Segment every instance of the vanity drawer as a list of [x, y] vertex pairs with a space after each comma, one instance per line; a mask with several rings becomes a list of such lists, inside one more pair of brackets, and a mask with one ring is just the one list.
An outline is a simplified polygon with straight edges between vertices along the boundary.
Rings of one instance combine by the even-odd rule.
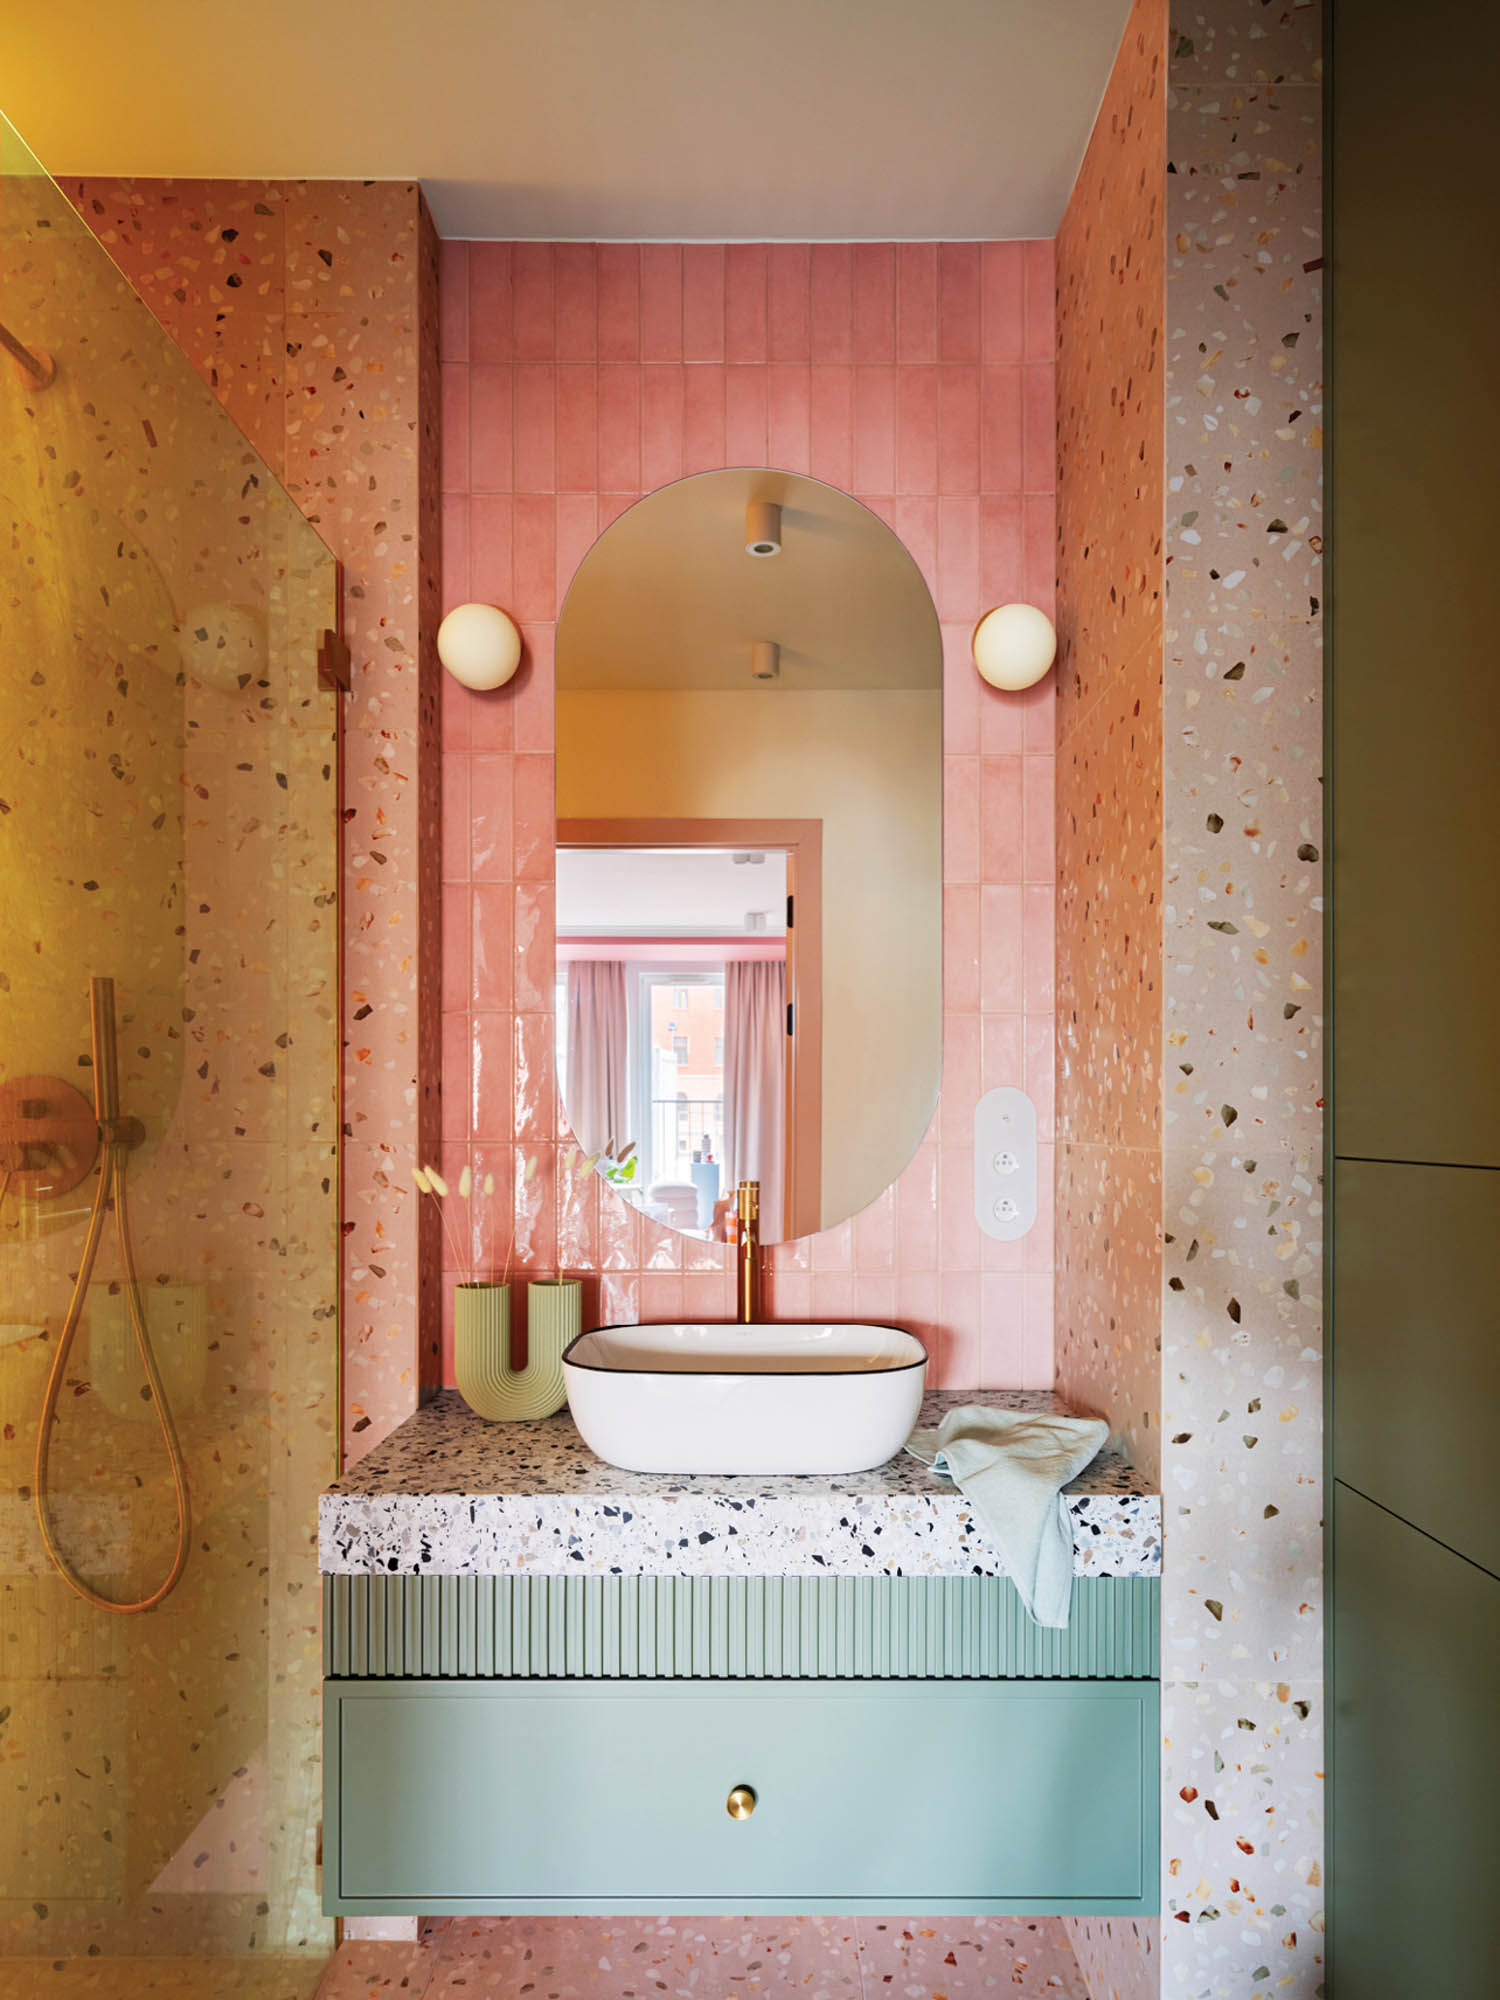
[[[976, 1911], [1144, 1913], [1156, 1907], [1157, 1686], [1146, 1682], [840, 1683], [548, 1682], [326, 1682], [326, 1903], [330, 1913], [685, 1910]], [[732, 1818], [725, 1803], [736, 1786], [756, 1793], [750, 1817]]]

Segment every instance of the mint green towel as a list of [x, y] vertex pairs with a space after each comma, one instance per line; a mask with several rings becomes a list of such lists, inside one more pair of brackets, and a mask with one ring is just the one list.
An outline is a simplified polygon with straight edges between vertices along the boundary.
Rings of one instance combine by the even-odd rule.
[[962, 1490], [1037, 1624], [1062, 1629], [1068, 1621], [1073, 1564], [1073, 1540], [1070, 1516], [1061, 1491], [1095, 1457], [1106, 1441], [1109, 1426], [1101, 1420], [968, 1405], [948, 1410], [938, 1430], [914, 1431], [905, 1448], [939, 1475], [950, 1477]]

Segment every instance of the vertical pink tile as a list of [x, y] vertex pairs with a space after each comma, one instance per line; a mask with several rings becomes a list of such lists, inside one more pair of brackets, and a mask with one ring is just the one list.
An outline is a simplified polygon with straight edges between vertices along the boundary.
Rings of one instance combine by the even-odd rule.
[[807, 366], [773, 364], [767, 371], [767, 431], [769, 464], [785, 470], [806, 474], [810, 467], [810, 372]]
[[[578, 1173], [576, 1160], [571, 1168], [560, 1160], [558, 1174], [558, 1272], [578, 1276], [597, 1271], [599, 1267], [598, 1227], [599, 1183], [595, 1176], [583, 1177]], [[585, 1301], [585, 1324], [594, 1325], [595, 1321], [588, 1317], [591, 1302]], [[559, 1137], [564, 1128], [560, 1124]]]
[[523, 650], [522, 668], [510, 686], [513, 691], [514, 741], [515, 753], [552, 756], [555, 748], [554, 675], [555, 625], [550, 619], [537, 619], [522, 624]]
[[897, 246], [897, 360], [903, 364], [934, 363], [938, 357], [937, 332], [937, 245], [929, 243], [904, 243]]
[[722, 363], [725, 357], [725, 247], [717, 244], [690, 244], [682, 247], [683, 320], [683, 361]]
[[938, 1115], [938, 1137], [942, 1146], [973, 1146], [973, 1111], [980, 1095], [981, 1041], [981, 1016], [974, 1012], [949, 1010], [944, 1013], [942, 1031], [942, 1075]]
[[511, 608], [513, 600], [513, 502], [509, 496], [475, 494], [469, 506], [470, 564], [470, 585], [477, 601]]
[[[469, 761], [468, 783], [461, 798], [466, 808], [471, 877], [478, 882], [503, 882], [513, 878], [514, 759], [504, 754], [472, 754]], [[445, 790], [444, 813], [446, 825], [455, 798]]]
[[600, 362], [635, 362], [640, 357], [640, 257], [637, 245], [601, 244], [597, 251], [598, 355]]
[[641, 1231], [641, 1267], [643, 1271], [680, 1272], [683, 1262], [682, 1246], [683, 1238], [675, 1231], [643, 1217]]
[[600, 491], [639, 493], [641, 486], [640, 431], [640, 369], [634, 366], [600, 365], [598, 385], [598, 455]]
[[510, 1140], [514, 1130], [514, 1098], [511, 1051], [508, 1045], [513, 1015], [477, 1003], [470, 1019], [470, 1062], [471, 1090], [469, 1107], [470, 1131], [466, 1136], [486, 1142]]
[[[514, 719], [517, 703], [514, 682], [497, 691], [467, 692], [468, 732], [471, 752], [509, 756], [514, 748]], [[522, 675], [527, 670], [523, 650]]]
[[810, 250], [808, 245], [777, 243], [767, 249], [767, 355], [770, 362], [805, 363], [810, 362]]
[[845, 1221], [814, 1236], [812, 1240], [812, 1262], [814, 1271], [832, 1272], [851, 1270], [853, 1263], [853, 1230], [851, 1221]]
[[555, 369], [549, 364], [518, 364], [514, 371], [514, 478], [517, 493], [549, 493], [556, 489], [556, 460]]
[[985, 367], [981, 379], [981, 489], [987, 493], [1019, 493], [1022, 489], [1023, 398], [1020, 367]]
[[449, 1011], [442, 1015], [442, 1061], [441, 1084], [442, 1100], [441, 1135], [444, 1140], [466, 1141], [471, 1133], [469, 1094], [470, 1066], [469, 1036], [471, 1019], [467, 1012]]
[[470, 898], [471, 920], [472, 1007], [477, 1011], [507, 1005], [512, 991], [513, 921], [513, 888], [508, 884], [474, 884]]
[[895, 491], [899, 494], [934, 494], [937, 490], [937, 369], [924, 366], [904, 366], [898, 370], [897, 450]]
[[881, 366], [894, 362], [896, 355], [896, 251], [892, 244], [856, 244], [853, 248], [853, 308], [852, 353], [855, 364]]
[[1043, 755], [1027, 755], [1022, 760], [1024, 767], [1024, 880], [1034, 883], [1052, 883], [1054, 875], [1055, 758]]
[[767, 369], [762, 366], [731, 366], [725, 368], [725, 450], [727, 465], [765, 465], [767, 458]]
[[467, 492], [470, 486], [469, 441], [469, 366], [465, 363], [444, 363], [441, 370], [442, 484], [444, 493]]
[[940, 1363], [943, 1389], [949, 1390], [979, 1389], [984, 1383], [979, 1297], [980, 1277], [978, 1271], [952, 1271], [945, 1269], [939, 1277], [939, 1312], [941, 1324]]
[[813, 366], [810, 378], [811, 408], [810, 467], [813, 476], [847, 491], [853, 486], [853, 369], [847, 366]]
[[685, 368], [683, 430], [683, 468], [685, 473], [692, 474], [725, 466], [725, 368], [716, 364], [704, 364]]
[[1052, 1389], [1056, 1379], [1055, 1343], [1055, 1294], [1053, 1273], [1047, 1272], [1027, 1272], [1022, 1279], [1024, 1356], [1020, 1384], [1023, 1388]]
[[466, 748], [463, 753], [445, 752], [442, 759], [442, 795], [444, 808], [442, 830], [442, 881], [461, 882], [470, 878], [469, 833], [471, 812], [469, 788], [470, 762]]
[[517, 1010], [545, 1012], [553, 1006], [554, 966], [555, 896], [550, 882], [519, 882], [514, 889], [514, 1003]]
[[731, 363], [763, 363], [767, 357], [767, 273], [765, 245], [730, 244], [725, 253], [725, 360]]
[[971, 647], [972, 627], [967, 621], [962, 626], [944, 622], [940, 628], [943, 657], [943, 725], [945, 750], [952, 755], [975, 755], [980, 747], [979, 708], [982, 684], [973, 665]]
[[[467, 493], [447, 493], [442, 498], [442, 609], [444, 614], [455, 606], [469, 601], [469, 502]], [[445, 704], [445, 747], [449, 746], [450, 722], [465, 714], [465, 709], [455, 704], [451, 713]], [[450, 681], [445, 683], [445, 703], [447, 688], [458, 686]], [[463, 740], [467, 741], [466, 721], [462, 730]]]
[[553, 784], [554, 759], [551, 755], [527, 754], [514, 757], [513, 769], [514, 876], [516, 880], [550, 880], [552, 876], [555, 830], [555, 808]]
[[555, 358], [558, 363], [587, 363], [597, 359], [597, 302], [596, 245], [585, 243], [562, 243], [555, 246], [556, 327]]
[[1024, 1296], [1023, 1281], [1019, 1273], [986, 1271], [980, 1277], [980, 1305], [983, 1347], [983, 1387], [1022, 1387], [1024, 1347]]
[[445, 1011], [467, 1010], [472, 1004], [473, 992], [472, 967], [472, 926], [471, 893], [468, 884], [453, 884], [444, 886], [442, 901], [442, 998]]
[[1020, 362], [1024, 349], [1024, 246], [1017, 241], [984, 243], [981, 253], [981, 310], [982, 322], [981, 359], [987, 367]]
[[979, 613], [979, 502], [977, 496], [954, 496], [938, 499], [939, 577], [938, 600], [947, 616], [965, 620], [976, 620]]
[[1054, 1004], [1055, 926], [1055, 897], [1051, 885], [1028, 884], [1023, 891], [1023, 918], [1022, 955], [1024, 963], [1024, 1004], [1027, 1011], [1051, 1012]]
[[640, 1213], [608, 1186], [601, 1186], [599, 1192], [599, 1266], [602, 1271], [636, 1271], [641, 1267]]
[[1023, 878], [1023, 765], [1028, 761], [1019, 755], [982, 758], [981, 763], [981, 816], [983, 880], [987, 883], [1018, 884]]
[[1016, 1013], [981, 1015], [981, 1093], [1000, 1088], [1026, 1089], [1025, 1042], [1025, 1017]]
[[643, 363], [681, 362], [683, 355], [683, 290], [682, 253], [680, 245], [655, 243], [640, 246], [641, 317], [640, 356]]
[[854, 378], [854, 440], [853, 457], [855, 490], [862, 494], [887, 494], [895, 491], [895, 452], [897, 369], [887, 366], [856, 367]]
[[809, 1321], [812, 1317], [811, 1274], [805, 1271], [777, 1268], [769, 1276], [770, 1309], [776, 1318], [783, 1321]]
[[977, 883], [980, 879], [980, 803], [979, 760], [972, 756], [947, 755], [945, 759], [943, 834], [943, 880], [949, 883]]
[[448, 362], [467, 362], [469, 358], [470, 266], [470, 245], [462, 240], [441, 243], [439, 253], [439, 351], [441, 360]]
[[1055, 1134], [1056, 1036], [1054, 1015], [1028, 1013], [1024, 1023], [1024, 1088], [1036, 1106], [1039, 1142], [1052, 1144]]
[[542, 1275], [556, 1271], [555, 1150], [549, 1142], [534, 1142], [514, 1148], [512, 1173], [515, 1269], [527, 1275]]
[[811, 355], [814, 362], [823, 365], [851, 363], [852, 359], [852, 286], [853, 256], [851, 246], [844, 244], [817, 244], [812, 247], [810, 280], [811, 296]]
[[[902, 1275], [938, 1269], [938, 1147], [924, 1143], [898, 1178], [896, 1189], [897, 1268]], [[903, 1304], [903, 1314], [909, 1309]]]
[[1055, 1144], [1039, 1143], [1037, 1165], [1037, 1212], [1035, 1224], [1023, 1239], [1023, 1269], [1028, 1272], [1051, 1271], [1052, 1265], [1054, 1234], [1055, 1184]]
[[560, 495], [557, 504], [557, 588], [559, 611], [578, 567], [593, 545], [597, 535], [597, 501], [593, 491]]
[[684, 1314], [689, 1323], [712, 1323], [732, 1319], [734, 1311], [734, 1286], [732, 1274], [725, 1268], [683, 1273], [683, 1304]]
[[857, 1273], [878, 1274], [894, 1271], [896, 1258], [896, 1198], [894, 1185], [888, 1188], [852, 1220], [853, 1264]]
[[976, 367], [942, 365], [938, 370], [938, 457], [937, 490], [943, 494], [974, 494], [980, 490], [979, 372]]
[[509, 493], [513, 486], [513, 369], [505, 364], [474, 364], [469, 371], [470, 483], [473, 492]]
[[514, 598], [511, 614], [519, 620], [548, 620], [555, 615], [556, 585], [555, 560], [555, 504], [549, 495], [517, 495], [514, 504]]
[[1028, 240], [1024, 246], [1024, 324], [1025, 356], [1028, 361], [1053, 362], [1055, 353], [1055, 245], [1052, 239]]
[[945, 1005], [951, 1009], [977, 1009], [980, 1001], [980, 890], [976, 885], [945, 885], [943, 900], [944, 910], [944, 968], [943, 989]]
[[683, 466], [684, 416], [684, 368], [679, 363], [642, 366], [641, 466], [642, 490], [650, 491], [682, 477]]
[[945, 1282], [950, 1273], [960, 1271], [977, 1272], [981, 1267], [981, 1247], [984, 1240], [976, 1222], [973, 1199], [974, 1160], [971, 1144], [963, 1147], [943, 1146], [940, 1151], [939, 1249], [939, 1268]]
[[977, 243], [948, 242], [939, 246], [938, 261], [939, 295], [938, 313], [939, 359], [948, 363], [976, 365], [980, 359], [980, 280], [981, 246]]
[[853, 1296], [854, 1284], [852, 1270], [828, 1272], [813, 1271], [810, 1288], [810, 1308], [812, 1320], [836, 1323], [849, 1322], [853, 1317]]
[[1027, 364], [1024, 372], [1023, 431], [1023, 491], [1052, 493], [1055, 485], [1056, 430], [1055, 415], [1054, 372], [1051, 364]]
[[1020, 1012], [1024, 997], [1023, 968], [1023, 889], [1017, 884], [985, 884], [980, 891], [980, 1004], [985, 1013]]
[[677, 1271], [646, 1271], [640, 1281], [640, 1299], [641, 1321], [644, 1325], [677, 1323], [684, 1318], [684, 1287], [682, 1274]]
[[1024, 747], [1028, 753], [1052, 754], [1057, 740], [1057, 681], [1055, 672], [1023, 693], [1021, 699], [1024, 712]]
[[561, 493], [595, 493], [598, 485], [597, 434], [598, 420], [597, 371], [592, 364], [560, 365], [556, 372], [556, 488]]
[[1055, 607], [1057, 560], [1055, 501], [1051, 493], [1027, 495], [1024, 502], [1023, 519], [1026, 598], [1052, 617]]
[[530, 1012], [514, 1015], [514, 1058], [515, 1136], [522, 1140], [550, 1140], [555, 1136], [556, 1114], [556, 1088], [554, 1070], [554, 1026], [552, 1014]]
[[507, 243], [475, 243], [469, 247], [469, 355], [473, 362], [508, 362], [513, 356], [511, 246]]
[[1024, 599], [1026, 592], [1022, 502], [1018, 493], [984, 493], [980, 505], [980, 593], [983, 609]]
[[552, 361], [556, 349], [554, 246], [546, 243], [516, 242], [511, 245], [512, 270], [514, 358], [518, 361]]

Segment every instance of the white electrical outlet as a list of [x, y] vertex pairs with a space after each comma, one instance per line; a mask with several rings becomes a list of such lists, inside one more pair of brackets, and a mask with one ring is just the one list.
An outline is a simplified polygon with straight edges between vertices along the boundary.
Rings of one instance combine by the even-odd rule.
[[974, 1120], [975, 1215], [982, 1232], [997, 1240], [1015, 1240], [1025, 1235], [1035, 1223], [1037, 1210], [1037, 1151], [1035, 1106], [1025, 1092], [1011, 1087], [988, 1091], [977, 1103]]

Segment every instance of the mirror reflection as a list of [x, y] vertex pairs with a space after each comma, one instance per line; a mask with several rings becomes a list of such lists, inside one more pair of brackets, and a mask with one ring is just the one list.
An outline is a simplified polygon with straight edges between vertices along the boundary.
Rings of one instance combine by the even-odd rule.
[[569, 1126], [615, 1190], [658, 1221], [699, 1236], [725, 1237], [738, 1182], [759, 1180], [762, 1241], [812, 1234], [857, 1214], [899, 1175], [928, 1126], [937, 1096], [941, 1023], [941, 643], [932, 602], [915, 563], [886, 524], [850, 497], [808, 479], [748, 468], [702, 475], [651, 494], [609, 528], [579, 568], [557, 634], [557, 1062]]

